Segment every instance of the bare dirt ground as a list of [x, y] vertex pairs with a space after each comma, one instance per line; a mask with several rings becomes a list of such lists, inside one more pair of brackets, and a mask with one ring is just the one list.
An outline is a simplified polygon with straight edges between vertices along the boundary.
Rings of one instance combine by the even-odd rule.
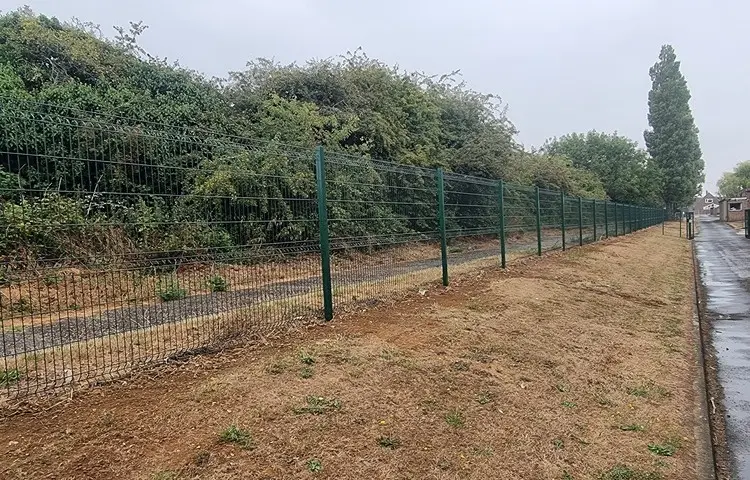
[[417, 290], [398, 302], [349, 312], [324, 326], [300, 331], [268, 344], [189, 358], [128, 379], [77, 394], [60, 406], [0, 419], [0, 478], [58, 478], [221, 479], [225, 478], [436, 479], [696, 479], [695, 406], [698, 400], [694, 387], [696, 352], [693, 328], [692, 270], [689, 242], [655, 228], [595, 245], [517, 262], [506, 271], [490, 267], [453, 277], [452, 288], [431, 287]]

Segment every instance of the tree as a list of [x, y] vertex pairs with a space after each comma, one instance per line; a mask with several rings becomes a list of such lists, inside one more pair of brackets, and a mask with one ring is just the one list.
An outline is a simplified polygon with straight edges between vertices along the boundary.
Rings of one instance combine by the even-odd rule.
[[750, 161], [743, 161], [736, 165], [732, 172], [724, 172], [718, 182], [719, 194], [725, 197], [734, 197], [743, 195], [744, 190], [750, 188]]
[[583, 169], [593, 173], [600, 178], [604, 186], [608, 198], [616, 202], [639, 204], [653, 204], [659, 202], [656, 192], [658, 178], [645, 151], [639, 148], [636, 142], [616, 133], [610, 134], [592, 131], [585, 134], [575, 133], [548, 140], [541, 150], [550, 155], [557, 155], [567, 157], [574, 167]]
[[661, 49], [659, 59], [650, 69], [652, 87], [648, 97], [649, 114], [648, 119], [651, 129], [643, 132], [648, 151], [661, 173], [661, 195], [668, 208], [677, 208], [690, 202], [699, 191], [704, 178], [704, 164], [698, 138], [698, 131], [689, 105], [690, 95], [685, 78], [680, 71], [680, 63], [677, 59], [672, 45], [664, 45]]

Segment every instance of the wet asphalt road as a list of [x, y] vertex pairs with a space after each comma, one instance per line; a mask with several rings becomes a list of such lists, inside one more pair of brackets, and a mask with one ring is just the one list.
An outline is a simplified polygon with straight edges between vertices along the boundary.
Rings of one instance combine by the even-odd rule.
[[750, 479], [750, 240], [715, 218], [700, 217], [699, 230], [695, 238], [696, 251], [700, 267], [700, 273], [707, 299], [706, 312], [713, 326], [711, 334], [717, 356], [719, 371], [719, 379], [724, 391], [727, 416], [727, 438], [732, 459], [734, 474], [732, 478]]

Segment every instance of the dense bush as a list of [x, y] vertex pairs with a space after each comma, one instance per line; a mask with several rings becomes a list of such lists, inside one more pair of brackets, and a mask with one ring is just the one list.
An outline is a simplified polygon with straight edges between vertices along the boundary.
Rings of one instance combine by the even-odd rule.
[[[288, 66], [260, 59], [222, 81], [209, 80], [196, 73], [152, 57], [136, 43], [144, 27], [135, 23], [111, 40], [103, 37], [96, 27], [78, 22], [69, 24], [23, 9], [0, 16], [0, 152], [0, 195], [5, 232], [0, 237], [0, 246], [6, 253], [30, 248], [41, 257], [82, 256], [79, 247], [70, 251], [73, 240], [94, 250], [111, 250], [111, 242], [101, 240], [103, 230], [120, 237], [120, 249], [172, 256], [229, 250], [240, 245], [277, 246], [314, 242], [317, 235], [313, 147], [324, 144], [329, 158], [329, 211], [332, 237], [362, 243], [389, 241], [403, 234], [430, 233], [436, 230], [435, 182], [431, 172], [385, 167], [381, 160], [422, 168], [443, 167], [446, 171], [565, 190], [573, 195], [604, 198], [606, 193], [595, 169], [590, 170], [550, 150], [542, 154], [525, 152], [514, 140], [515, 131], [499, 98], [467, 89], [453, 74], [437, 78], [403, 72], [356, 51], [338, 58]], [[492, 191], [493, 185], [455, 184], [449, 212], [451, 231], [480, 232], [492, 227], [495, 220], [486, 215], [488, 206], [472, 205], [480, 192]]]

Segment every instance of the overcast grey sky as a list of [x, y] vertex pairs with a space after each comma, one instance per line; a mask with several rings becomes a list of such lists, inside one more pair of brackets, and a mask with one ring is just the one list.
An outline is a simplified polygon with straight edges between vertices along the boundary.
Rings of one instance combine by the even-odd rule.
[[407, 69], [442, 75], [459, 68], [471, 88], [500, 95], [509, 106], [509, 116], [520, 131], [519, 140], [528, 147], [540, 145], [549, 137], [593, 129], [624, 134], [643, 144], [642, 132], [647, 126], [648, 68], [656, 61], [661, 44], [670, 42], [675, 48], [692, 93], [692, 106], [706, 163], [707, 188], [713, 190], [721, 172], [750, 157], [750, 130], [745, 120], [750, 109], [750, 60], [750, 30], [746, 29], [750, 6], [741, 0], [382, 0], [378, 2], [343, 0], [29, 0], [0, 0], [0, 10], [7, 11], [28, 3], [35, 11], [67, 20], [74, 16], [100, 24], [105, 35], [113, 35], [112, 26], [140, 20], [149, 25], [140, 42], [150, 53], [178, 60], [185, 66], [221, 77], [228, 71], [241, 69], [249, 58], [265, 57], [287, 62], [334, 56], [361, 46], [369, 56]]

